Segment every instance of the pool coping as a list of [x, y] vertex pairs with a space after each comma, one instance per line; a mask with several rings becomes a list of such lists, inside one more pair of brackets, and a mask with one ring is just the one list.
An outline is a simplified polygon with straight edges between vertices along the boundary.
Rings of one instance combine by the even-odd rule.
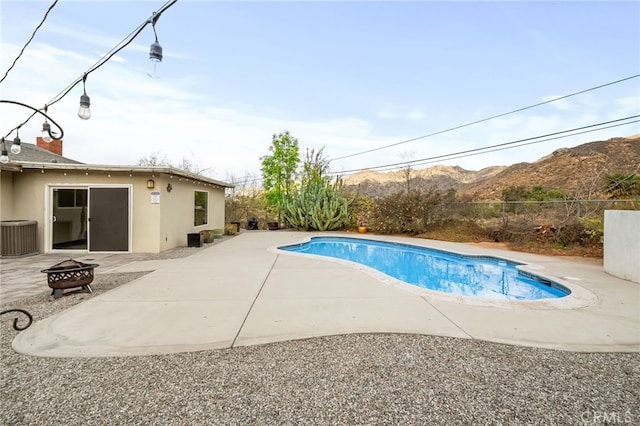
[[[538, 264], [503, 256], [469, 253], [458, 250], [447, 250], [433, 247], [431, 240], [412, 239], [411, 242], [398, 241], [392, 237], [382, 236], [346, 235], [323, 234], [308, 236], [302, 241], [289, 244], [269, 247], [269, 251], [279, 254], [308, 257], [312, 257], [322, 261], [333, 262], [349, 266], [373, 277], [381, 282], [420, 296], [440, 299], [448, 302], [482, 306], [489, 306], [514, 309], [537, 309], [541, 310], [554, 309], [574, 309], [583, 308], [598, 303], [598, 297], [592, 292], [575, 282], [578, 278], [567, 277], [559, 278], [544, 274], [545, 267]], [[343, 259], [307, 253], [301, 253], [285, 250], [280, 247], [301, 245], [310, 242], [313, 238], [336, 237], [367, 241], [382, 241], [386, 243], [423, 248], [448, 254], [452, 254], [468, 258], [502, 260], [516, 264], [517, 269], [527, 274], [556, 283], [567, 288], [571, 292], [566, 296], [559, 298], [549, 298], [533, 300], [501, 300], [453, 294], [425, 288], [405, 282], [390, 276], [372, 267]]]

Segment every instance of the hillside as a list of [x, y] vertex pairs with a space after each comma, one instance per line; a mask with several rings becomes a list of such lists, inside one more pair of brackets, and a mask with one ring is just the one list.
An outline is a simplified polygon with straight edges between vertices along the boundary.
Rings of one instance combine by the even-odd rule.
[[[435, 166], [427, 168], [410, 170], [410, 188], [434, 188], [444, 191], [451, 189], [459, 190], [465, 186], [487, 179], [498, 174], [507, 168], [506, 166], [493, 166], [477, 171], [470, 171], [457, 166]], [[345, 187], [373, 196], [384, 196], [399, 191], [407, 190], [407, 172], [403, 170], [385, 173], [367, 170], [344, 178]]]
[[[456, 189], [460, 195], [467, 195], [476, 200], [499, 200], [503, 189], [512, 186], [555, 188], [563, 189], [570, 194], [575, 194], [581, 197], [602, 197], [602, 179], [605, 175], [613, 173], [640, 173], [640, 135], [627, 138], [615, 138], [604, 141], [596, 141], [570, 148], [562, 148], [532, 163], [519, 163], [507, 167], [501, 166], [488, 167], [479, 171], [469, 171], [456, 166], [437, 166], [412, 171], [410, 183], [412, 188], [436, 188], [440, 190]], [[371, 171], [362, 172], [344, 179], [346, 187], [373, 196], [383, 196], [401, 190], [406, 190], [407, 180], [405, 172], [401, 171], [382, 173]]]

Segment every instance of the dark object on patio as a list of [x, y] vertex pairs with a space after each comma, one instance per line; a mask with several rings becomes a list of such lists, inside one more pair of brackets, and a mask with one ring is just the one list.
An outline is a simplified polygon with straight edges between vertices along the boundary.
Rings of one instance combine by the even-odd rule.
[[56, 300], [63, 295], [64, 289], [80, 287], [91, 294], [92, 290], [90, 284], [94, 278], [94, 268], [100, 266], [97, 264], [87, 264], [70, 259], [59, 263], [47, 269], [40, 271], [47, 274], [48, 286], [53, 289], [52, 294]]
[[259, 229], [258, 225], [258, 221], [257, 218], [253, 217], [254, 218], [249, 218], [247, 222], [247, 229], [250, 230], [257, 230]]
[[230, 222], [230, 225], [234, 225], [236, 228], [236, 233], [239, 233], [240, 231], [240, 222]]
[[188, 247], [202, 247], [202, 235], [199, 233], [190, 233], [187, 235], [188, 239]]
[[275, 222], [267, 222], [267, 229], [270, 230], [278, 230], [279, 228], [279, 223], [274, 221]]
[[13, 312], [18, 312], [23, 314], [27, 316], [28, 322], [23, 326], [19, 326], [18, 323], [18, 317], [14, 318], [13, 323], [13, 328], [18, 331], [20, 331], [24, 330], [29, 327], [32, 323], [33, 322], [33, 318], [31, 314], [27, 311], [23, 309], [16, 308], [14, 309], [3, 310], [0, 314], [0, 315], [7, 314]]

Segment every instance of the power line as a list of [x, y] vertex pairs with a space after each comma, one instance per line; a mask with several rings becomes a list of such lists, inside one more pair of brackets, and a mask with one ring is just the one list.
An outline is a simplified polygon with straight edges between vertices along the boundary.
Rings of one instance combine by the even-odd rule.
[[[103, 65], [132, 42], [142, 31], [147, 25], [157, 20], [163, 12], [179, 0], [169, 0], [159, 9], [153, 13], [152, 17], [146, 20], [135, 29], [95, 63], [85, 71], [82, 75], [77, 78], [65, 88], [51, 99], [46, 105], [50, 106], [58, 102], [66, 96], [72, 89], [86, 78], [86, 76], [95, 71]], [[20, 124], [9, 131], [4, 137], [8, 137], [14, 130], [19, 129], [31, 120], [35, 116], [36, 112], [34, 112], [25, 120]]]
[[492, 116], [465, 124], [421, 136], [371, 149], [335, 158], [329, 161], [335, 161], [348, 158], [373, 152], [407, 143], [445, 133], [467, 127], [484, 122], [516, 113], [561, 100], [605, 87], [620, 83], [632, 79], [640, 77], [640, 73], [632, 76], [627, 77], [580, 91], [528, 106], [520, 108], [507, 112]]
[[24, 52], [27, 47], [34, 38], [37, 32], [47, 19], [49, 13], [57, 4], [58, 0], [54, 0], [54, 1], [49, 7], [43, 17], [41, 21], [32, 33], [28, 40], [22, 48], [17, 56], [11, 65], [7, 70], [4, 76], [0, 80], [0, 84], [6, 79], [8, 75]]
[[[590, 133], [612, 128], [624, 126], [626, 125], [640, 122], [640, 120], [635, 120], [624, 123], [614, 124], [607, 126], [594, 129], [584, 130], [584, 131], [573, 133], [569, 135], [564, 135], [542, 139], [513, 146], [500, 147], [493, 149], [488, 149], [482, 152], [477, 152], [448, 157], [446, 160], [450, 160], [469, 157], [479, 155], [510, 149], [519, 148], [521, 147], [540, 143], [574, 136], [582, 134]], [[440, 160], [434, 159], [410, 164], [413, 166], [419, 166], [434, 163]], [[397, 170], [398, 166], [393, 168], [383, 169], [379, 169], [379, 171]], [[366, 168], [361, 170], [367, 170]]]
[[85, 76], [95, 71], [107, 62], [114, 56], [130, 44], [142, 31], [147, 25], [158, 19], [163, 12], [179, 0], [168, 0], [158, 11], [154, 12], [152, 16], [141, 24], [102, 57], [86, 71], [50, 100], [47, 104], [50, 106], [61, 100], [67, 94], [78, 84], [82, 81]]
[[[434, 160], [441, 160], [455, 158], [461, 158], [465, 156], [464, 154], [479, 153], [483, 153], [488, 150], [494, 148], [510, 146], [511, 148], [528, 145], [536, 142], [522, 143], [535, 140], [591, 128], [633, 119], [640, 117], [640, 115], [636, 115], [623, 118], [575, 128], [533, 137], [478, 148], [460, 151], [452, 153], [429, 157], [417, 160], [394, 163], [371, 167], [348, 170], [333, 174], [344, 174], [353, 173], [365, 170], [372, 170], [393, 168], [397, 168], [408, 165], [415, 164], [420, 164], [424, 162], [431, 162]], [[624, 123], [619, 125], [630, 124], [637, 121]], [[562, 136], [565, 137], [574, 136], [574, 134]], [[517, 144], [517, 146], [511, 146]]]
[[[469, 157], [479, 155], [541, 143], [594, 132], [627, 125], [640, 122], [640, 119], [620, 123], [618, 122], [640, 117], [640, 115], [637, 115], [591, 125], [548, 134], [489, 146], [475, 149], [462, 151], [405, 162], [391, 164], [372, 167], [367, 167], [337, 172], [328, 173], [328, 175], [339, 176], [356, 173], [362, 171], [368, 170], [387, 171], [396, 170], [403, 166], [409, 165], [414, 166], [420, 166], [445, 160], [450, 160]], [[251, 179], [240, 180], [234, 183], [240, 186], [260, 182], [263, 178], [255, 178]], [[602, 127], [597, 127], [610, 123], [618, 123]], [[578, 132], [576, 130], [589, 129]], [[575, 132], [570, 134], [563, 133]]]

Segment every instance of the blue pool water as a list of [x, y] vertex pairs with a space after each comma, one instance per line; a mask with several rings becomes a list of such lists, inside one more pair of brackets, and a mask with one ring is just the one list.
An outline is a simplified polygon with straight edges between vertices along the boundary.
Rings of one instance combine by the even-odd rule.
[[313, 237], [309, 242], [279, 247], [283, 250], [331, 257], [359, 263], [368, 266], [404, 282], [431, 290], [460, 295], [491, 299], [514, 300], [531, 300], [563, 297], [569, 294], [569, 290], [557, 283], [521, 272], [516, 267], [518, 263], [492, 257], [468, 256], [410, 245], [344, 237]]

